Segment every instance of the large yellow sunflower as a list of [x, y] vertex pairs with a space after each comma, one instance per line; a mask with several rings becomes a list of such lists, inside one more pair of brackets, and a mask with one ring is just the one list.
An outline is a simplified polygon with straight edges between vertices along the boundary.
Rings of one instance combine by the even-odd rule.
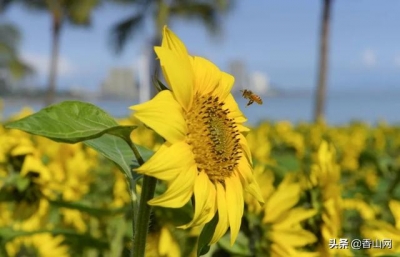
[[230, 75], [221, 71], [211, 62], [201, 57], [189, 55], [185, 46], [176, 35], [164, 26], [162, 45], [154, 49], [160, 61], [164, 77], [171, 89], [162, 91], [148, 102], [130, 107], [135, 111], [134, 116], [163, 137], [166, 141], [150, 159], [135, 171], [167, 182], [168, 188], [165, 193], [149, 201], [150, 205], [178, 208], [186, 204], [194, 194], [194, 219], [182, 228], [207, 224], [218, 211], [219, 221], [211, 243], [218, 241], [225, 233], [229, 226], [231, 231], [231, 244], [233, 244], [239, 232], [244, 205], [243, 196], [243, 189], [252, 194], [258, 201], [263, 202], [259, 187], [252, 174], [251, 156], [246, 140], [241, 133], [249, 130], [243, 124], [246, 120], [230, 92], [235, 79]]

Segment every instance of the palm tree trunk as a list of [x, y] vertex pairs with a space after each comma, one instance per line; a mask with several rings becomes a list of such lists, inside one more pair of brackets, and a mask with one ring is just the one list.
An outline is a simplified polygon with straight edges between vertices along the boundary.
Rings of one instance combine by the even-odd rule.
[[[152, 72], [151, 76], [157, 76], [158, 79], [160, 79], [162, 72], [162, 71], [159, 64], [160, 60], [157, 60], [156, 52], [152, 51], [151, 54], [150, 68], [150, 72]], [[157, 32], [152, 41], [152, 48], [155, 46], [160, 46], [161, 44], [161, 34]], [[153, 98], [158, 92], [155, 86], [151, 84], [150, 89], [150, 98]]]
[[332, 0], [323, 0], [324, 4], [323, 5], [323, 11], [321, 23], [320, 45], [319, 62], [319, 66], [318, 81], [315, 98], [314, 121], [316, 122], [324, 118], [325, 107], [326, 103], [326, 87], [328, 67], [328, 57], [329, 39], [330, 17], [330, 12]]
[[[160, 1], [159, 6], [157, 13], [155, 25], [155, 29], [156, 31], [151, 43], [152, 43], [152, 48], [155, 46], [160, 46], [162, 41], [163, 31], [164, 24], [165, 25], [167, 25], [169, 16], [169, 7], [167, 1]], [[156, 76], [160, 77], [162, 73], [162, 71], [159, 65], [159, 60], [157, 60], [157, 57], [153, 49], [150, 64], [150, 76], [153, 77], [156, 71]], [[150, 90], [150, 98], [152, 98], [158, 93], [157, 90], [154, 85], [151, 85]]]
[[46, 106], [52, 104], [55, 100], [57, 71], [59, 52], [60, 35], [61, 27], [61, 19], [57, 18], [57, 16], [53, 16], [52, 37], [52, 47], [50, 59], [49, 73], [48, 82], [47, 95], [46, 93], [45, 104]]

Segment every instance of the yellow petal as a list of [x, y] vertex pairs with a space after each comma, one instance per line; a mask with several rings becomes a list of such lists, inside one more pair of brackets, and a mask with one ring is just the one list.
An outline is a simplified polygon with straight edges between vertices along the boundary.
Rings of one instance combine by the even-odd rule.
[[241, 158], [239, 161], [237, 170], [237, 174], [238, 174], [241, 180], [245, 190], [256, 198], [258, 202], [263, 203], [264, 203], [264, 199], [263, 199], [261, 191], [258, 184], [253, 175], [251, 166], [250, 165], [246, 158]]
[[168, 84], [172, 89], [174, 95], [177, 101], [185, 110], [189, 110], [191, 106], [193, 98], [194, 87], [193, 83], [194, 81], [193, 70], [188, 56], [185, 58], [183, 58], [176, 53], [169, 49], [161, 47], [154, 47], [155, 51], [160, 60], [160, 61], [164, 76]]
[[245, 157], [249, 162], [252, 166], [253, 163], [252, 160], [251, 152], [248, 143], [246, 139], [243, 135], [244, 134], [239, 134], [238, 138], [240, 139], [239, 143], [244, 153]]
[[225, 101], [226, 97], [230, 94], [232, 88], [235, 80], [233, 76], [227, 73], [223, 72], [221, 72], [221, 78], [219, 82], [219, 84], [216, 90], [216, 95], [218, 95], [221, 101]]
[[286, 230], [279, 230], [275, 231], [275, 229], [271, 234], [271, 240], [274, 242], [285, 242], [285, 246], [294, 247], [299, 247], [316, 242], [317, 240], [316, 236], [312, 233], [306, 230], [302, 229], [288, 229]]
[[241, 132], [248, 132], [251, 130], [249, 128], [239, 123], [237, 124], [238, 128], [237, 129]]
[[288, 215], [283, 219], [273, 225], [274, 229], [281, 228], [289, 228], [296, 224], [298, 224], [302, 221], [307, 219], [313, 216], [317, 213], [317, 210], [313, 209], [308, 209], [300, 208], [301, 207], [297, 208], [291, 209], [289, 215]]
[[164, 90], [159, 93], [151, 100], [142, 104], [136, 105], [129, 108], [135, 111], [134, 116], [149, 127], [151, 128], [164, 138], [167, 141], [173, 143], [184, 140], [187, 130], [187, 126], [183, 116], [183, 111], [181, 107], [178, 103], [174, 98], [172, 94], [169, 90]]
[[178, 244], [175, 240], [173, 236], [167, 227], [163, 226], [161, 229], [160, 234], [158, 247], [158, 251], [161, 256], [181, 256], [181, 254], [180, 249]]
[[141, 174], [149, 175], [161, 180], [170, 181], [176, 178], [182, 170], [182, 169], [187, 170], [195, 163], [193, 154], [190, 148], [190, 146], [183, 141], [177, 143], [172, 145], [167, 143], [163, 144], [155, 154], [146, 162], [143, 165], [136, 169], [137, 172]]
[[213, 236], [210, 242], [210, 245], [215, 243], [225, 234], [227, 230], [229, 225], [227, 209], [226, 197], [225, 190], [222, 185], [218, 182], [216, 184], [217, 200], [218, 214], [219, 220], [217, 225]]
[[198, 166], [194, 165], [188, 169], [184, 168], [180, 169], [180, 173], [177, 178], [173, 180], [168, 186], [168, 188], [165, 193], [159, 196], [154, 198], [147, 203], [150, 205], [155, 205], [163, 207], [175, 208], [179, 208], [186, 204], [189, 200], [193, 193], [193, 188], [195, 180], [197, 176], [197, 167]]
[[188, 57], [188, 53], [186, 48], [183, 42], [177, 37], [175, 33], [174, 33], [166, 26], [164, 26], [163, 31], [163, 37], [161, 47], [169, 49], [176, 53], [179, 57], [183, 58], [187, 58]]
[[238, 235], [240, 229], [241, 221], [243, 214], [244, 206], [243, 193], [243, 189], [240, 180], [237, 176], [233, 174], [233, 175], [225, 179], [226, 193], [226, 202], [228, 209], [228, 216], [230, 225], [231, 237], [231, 246], [233, 245]]
[[211, 62], [204, 58], [196, 56], [194, 56], [192, 60], [193, 71], [195, 75], [194, 86], [195, 92], [199, 92], [202, 95], [207, 95], [211, 93], [216, 89], [219, 84], [221, 77], [221, 72], [218, 67]]
[[263, 220], [264, 224], [265, 223], [273, 222], [280, 218], [283, 214], [294, 206], [299, 201], [301, 188], [300, 189], [300, 185], [294, 183], [283, 186], [283, 181], [278, 188], [265, 205], [265, 213], [267, 213]]
[[400, 230], [400, 201], [392, 200], [390, 200], [389, 203], [389, 207], [392, 213], [395, 220], [395, 224], [396, 228]]
[[31, 145], [27, 145], [21, 144], [12, 149], [10, 153], [11, 156], [24, 155], [31, 154], [35, 152], [35, 147]]
[[196, 179], [194, 186], [195, 207], [194, 210], [195, 210], [193, 218], [191, 222], [186, 225], [179, 227], [185, 229], [191, 226], [196, 226], [200, 225], [205, 224], [211, 220], [215, 214], [216, 208], [215, 204], [216, 200], [216, 191], [214, 186], [209, 179], [207, 175], [204, 171], [201, 171]]
[[224, 101], [226, 105], [225, 105], [229, 110], [230, 111], [228, 115], [229, 118], [233, 118], [234, 119], [236, 123], [241, 124], [247, 121], [246, 117], [244, 115], [240, 110], [239, 107], [232, 94], [228, 94], [225, 99]]
[[284, 246], [279, 245], [281, 244], [273, 243], [271, 246], [271, 257], [287, 257], [291, 256], [290, 252], [291, 248]]

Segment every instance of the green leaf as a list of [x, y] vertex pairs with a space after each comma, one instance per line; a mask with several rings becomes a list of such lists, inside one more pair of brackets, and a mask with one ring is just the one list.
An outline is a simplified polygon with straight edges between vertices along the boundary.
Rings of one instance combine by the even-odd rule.
[[[108, 134], [105, 134], [98, 138], [85, 141], [83, 143], [88, 146], [99, 152], [112, 161], [130, 178], [136, 180], [142, 176], [131, 170], [140, 166], [133, 154], [132, 150], [126, 141], [121, 138], [120, 137]], [[154, 152], [142, 146], [136, 145], [136, 149], [137, 148], [144, 161], [146, 161], [152, 156]]]
[[105, 134], [98, 138], [85, 141], [83, 143], [88, 146], [92, 148], [102, 154], [107, 158], [114, 162], [129, 178], [137, 179], [138, 175], [133, 174], [130, 166], [135, 164], [133, 153], [130, 147], [126, 141], [119, 137], [113, 135]]
[[129, 206], [118, 208], [111, 209], [99, 208], [92, 207], [78, 202], [69, 202], [54, 200], [50, 200], [50, 204], [59, 208], [65, 208], [77, 210], [84, 212], [97, 217], [102, 216], [115, 215], [128, 212], [131, 208], [130, 206]]
[[155, 80], [153, 82], [155, 86], [159, 92], [165, 90], [169, 90], [169, 88], [164, 85], [158, 78], [154, 77], [153, 79]]
[[6, 128], [18, 129], [33, 134], [46, 137], [58, 142], [75, 143], [99, 137], [106, 133], [113, 134], [125, 138], [128, 130], [133, 130], [136, 126], [119, 126], [117, 122], [103, 110], [92, 104], [78, 101], [64, 101], [64, 102], [47, 107], [34, 114], [19, 120], [6, 124]]
[[218, 243], [221, 247], [223, 249], [232, 255], [247, 256], [253, 256], [249, 248], [249, 241], [247, 237], [241, 232], [238, 235], [238, 236], [234, 245], [232, 247], [230, 244], [230, 234], [226, 234], [225, 236], [221, 238]]
[[279, 174], [280, 176], [284, 176], [287, 172], [296, 171], [300, 170], [300, 163], [297, 157], [293, 154], [289, 152], [285, 152], [283, 153], [273, 153], [271, 154], [271, 158], [275, 159], [277, 163], [277, 166], [281, 168], [281, 172], [284, 172], [284, 174]]
[[197, 256], [199, 256], [207, 254], [210, 249], [210, 245], [209, 244], [212, 238], [219, 220], [218, 215], [218, 211], [210, 222], [205, 225], [199, 237], [197, 253]]
[[30, 179], [26, 177], [20, 177], [20, 175], [16, 181], [16, 186], [19, 192], [22, 192], [26, 190], [30, 183]]

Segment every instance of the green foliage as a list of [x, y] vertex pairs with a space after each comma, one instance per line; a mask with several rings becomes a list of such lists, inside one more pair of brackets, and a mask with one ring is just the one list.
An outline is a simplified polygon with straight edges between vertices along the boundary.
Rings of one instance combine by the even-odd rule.
[[[121, 126], [110, 116], [104, 111], [92, 104], [78, 101], [66, 101], [61, 103], [47, 107], [36, 113], [22, 119], [6, 124], [6, 128], [18, 129], [33, 134], [43, 136], [58, 142], [71, 143], [83, 142], [88, 146], [99, 152], [112, 161], [130, 178], [136, 180], [139, 176], [132, 172], [132, 168], [137, 168], [139, 165], [137, 160], [133, 160], [132, 148], [131, 147], [130, 132], [137, 126]], [[144, 156], [147, 160], [152, 154], [152, 152], [142, 147], [138, 149]]]
[[204, 25], [215, 36], [221, 29], [221, 24], [219, 21], [219, 16], [226, 11], [229, 10], [232, 5], [232, 1], [223, 0], [213, 1], [184, 1], [176, 0], [168, 2], [160, 1], [128, 1], [114, 0], [114, 2], [126, 4], [129, 3], [133, 5], [137, 11], [135, 12], [129, 17], [119, 22], [111, 29], [110, 36], [110, 40], [115, 52], [120, 53], [130, 38], [134, 38], [142, 28], [146, 17], [151, 16], [157, 26], [155, 38], [159, 38], [162, 26], [169, 23], [169, 20], [176, 17], [198, 21]]
[[19, 56], [18, 50], [20, 41], [21, 40], [21, 36], [17, 27], [12, 24], [8, 23], [0, 23], [0, 67], [9, 71], [14, 78], [18, 79], [33, 72], [33, 69], [27, 64], [23, 62]]
[[118, 125], [116, 121], [104, 111], [92, 104], [78, 101], [65, 101], [65, 102], [47, 107], [36, 113], [17, 121], [6, 124], [6, 128], [18, 129], [33, 134], [43, 136], [58, 142], [73, 143], [81, 142], [87, 140], [97, 138], [105, 134], [109, 134], [118, 136], [122, 138], [126, 137], [126, 130], [130, 131], [134, 129], [134, 125], [126, 127]]

